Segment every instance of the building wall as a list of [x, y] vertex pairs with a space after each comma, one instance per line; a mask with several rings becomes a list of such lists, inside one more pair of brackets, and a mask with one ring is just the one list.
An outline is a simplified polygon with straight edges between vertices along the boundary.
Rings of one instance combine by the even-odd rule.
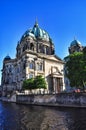
[[[42, 57], [38, 56], [38, 57], [35, 55], [29, 54], [25, 54], [23, 57], [15, 62], [9, 62], [5, 63], [5, 66], [8, 66], [7, 69], [8, 70], [4, 72], [8, 74], [6, 75], [3, 74], [3, 77], [10, 79], [9, 80], [8, 84], [4, 83], [3, 86], [4, 89], [8, 88], [9, 90], [12, 89], [19, 89], [19, 91], [22, 87], [23, 80], [26, 79], [31, 78], [31, 74], [33, 78], [34, 77], [38, 75], [41, 75], [45, 77], [47, 84], [47, 88], [49, 91], [49, 88], [53, 87], [53, 81], [52, 77], [53, 77], [55, 73], [55, 77], [61, 77], [62, 79], [63, 84], [62, 89], [63, 91], [64, 89], [64, 78], [62, 70], [63, 70], [63, 64], [62, 62], [58, 62], [58, 60], [53, 56], [50, 58], [49, 58], [45, 56], [45, 58], [41, 56]], [[41, 63], [42, 67], [41, 68], [39, 67], [38, 69], [38, 64], [40, 65]], [[10, 66], [12, 69], [10, 73], [9, 75]], [[33, 63], [33, 66], [30, 66], [31, 62]], [[27, 57], [26, 59], [24, 58]]]

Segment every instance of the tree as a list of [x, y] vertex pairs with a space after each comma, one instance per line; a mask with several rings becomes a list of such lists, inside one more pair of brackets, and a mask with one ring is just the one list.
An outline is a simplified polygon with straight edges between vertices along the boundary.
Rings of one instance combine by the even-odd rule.
[[41, 89], [42, 88], [46, 89], [47, 85], [45, 79], [46, 78], [44, 78], [40, 75], [38, 76], [36, 76], [34, 80], [34, 84], [36, 87], [37, 88]]
[[72, 54], [71, 54], [67, 57], [65, 59], [66, 62], [65, 67], [65, 74], [68, 79], [69, 79], [70, 83], [70, 85], [71, 87], [84, 88], [84, 87], [86, 84], [86, 54], [82, 52], [76, 52]]
[[30, 90], [31, 91], [32, 89], [36, 89], [40, 88], [38, 89], [44, 88], [45, 90], [47, 85], [46, 84], [45, 77], [44, 79], [41, 75], [39, 76], [34, 77], [36, 78], [31, 78], [23, 81], [22, 89], [25, 90]]
[[34, 90], [34, 79], [32, 78], [26, 80], [25, 81], [24, 79], [22, 89], [26, 90], [30, 90], [30, 92], [33, 88]]

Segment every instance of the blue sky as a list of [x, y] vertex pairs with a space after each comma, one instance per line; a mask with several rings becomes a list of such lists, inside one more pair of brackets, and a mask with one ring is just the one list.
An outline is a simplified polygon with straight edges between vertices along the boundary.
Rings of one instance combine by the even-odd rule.
[[[17, 42], [18, 42], [25, 31], [33, 26], [37, 17], [38, 21], [40, 27], [48, 32], [54, 43], [55, 47], [55, 51], [57, 55], [63, 59], [64, 57], [68, 55], [68, 47], [69, 47], [72, 40], [74, 40], [74, 37], [79, 40], [82, 44], [84, 47], [86, 44], [86, 0], [1, 0], [0, 3], [0, 71], [2, 68], [3, 58], [7, 55], [11, 56], [11, 58], [15, 58], [16, 52], [16, 48]], [[0, 78], [1, 76], [1, 71], [0, 73]]]

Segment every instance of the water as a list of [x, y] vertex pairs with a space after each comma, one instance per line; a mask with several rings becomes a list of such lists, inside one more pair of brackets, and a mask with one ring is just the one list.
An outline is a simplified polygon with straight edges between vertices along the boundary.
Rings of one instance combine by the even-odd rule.
[[84, 109], [65, 108], [51, 107], [46, 107], [34, 106], [24, 105], [20, 105], [13, 103], [0, 102], [0, 130], [86, 130], [86, 110]]

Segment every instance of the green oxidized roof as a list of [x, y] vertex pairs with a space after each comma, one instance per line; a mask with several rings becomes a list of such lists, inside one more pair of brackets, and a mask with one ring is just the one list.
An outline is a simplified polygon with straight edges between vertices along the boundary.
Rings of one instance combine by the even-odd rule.
[[44, 39], [48, 41], [51, 39], [48, 33], [44, 30], [40, 28], [37, 22], [35, 22], [35, 24], [32, 29], [27, 30], [23, 35], [21, 39], [21, 41], [24, 37], [28, 36], [31, 36], [37, 38], [39, 37], [40, 38]]
[[71, 42], [70, 46], [79, 45], [81, 45], [81, 43], [77, 40], [75, 39]]
[[4, 61], [12, 60], [11, 59], [11, 58], [8, 54], [4, 59]]

